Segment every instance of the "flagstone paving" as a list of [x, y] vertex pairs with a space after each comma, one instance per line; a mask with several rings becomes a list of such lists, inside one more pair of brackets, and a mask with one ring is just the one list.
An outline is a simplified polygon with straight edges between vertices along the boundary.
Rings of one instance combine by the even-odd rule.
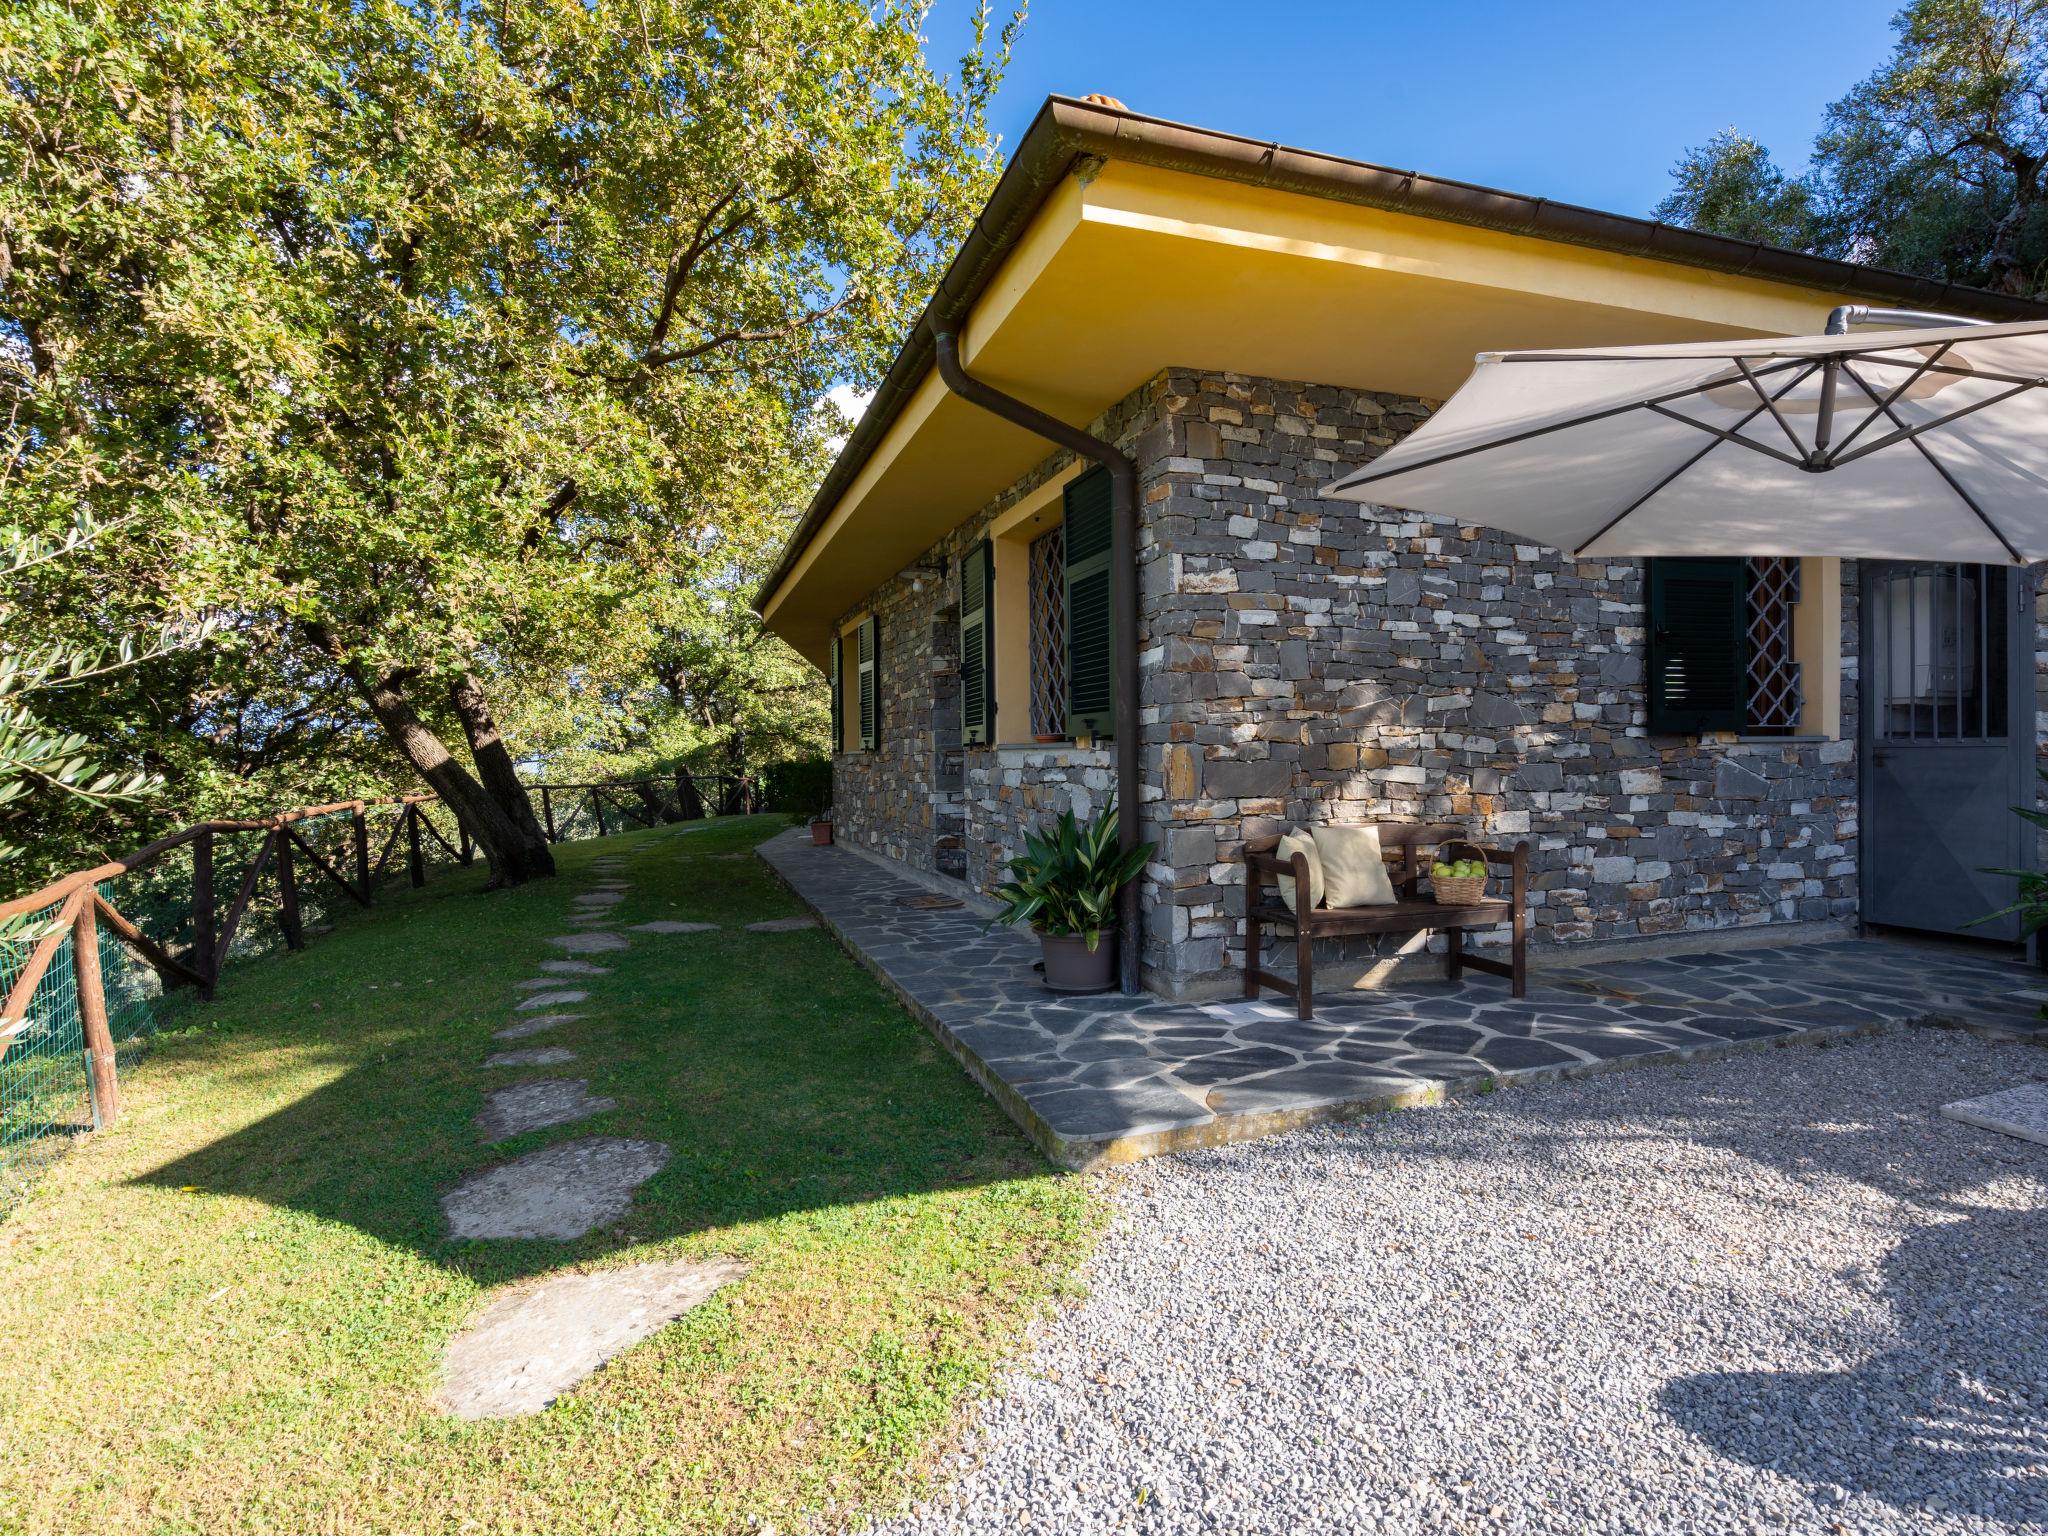
[[587, 1079], [543, 1079], [497, 1089], [488, 1095], [483, 1109], [476, 1118], [477, 1130], [487, 1143], [494, 1143], [534, 1130], [573, 1123], [618, 1107], [615, 1099], [590, 1094]]
[[441, 1197], [452, 1239], [529, 1239], [569, 1241], [616, 1221], [629, 1209], [635, 1189], [667, 1165], [671, 1153], [662, 1143], [622, 1138], [584, 1137], [537, 1150], [476, 1175]]
[[617, 933], [597, 931], [593, 932], [581, 932], [550, 937], [547, 941], [550, 945], [573, 954], [602, 953], [622, 950], [628, 947], [628, 941]]
[[564, 1047], [541, 1047], [497, 1052], [485, 1058], [482, 1065], [487, 1068], [505, 1068], [561, 1065], [576, 1059], [576, 1053]]
[[656, 920], [632, 925], [635, 931], [657, 934], [670, 935], [715, 931], [720, 926], [716, 923], [668, 920]]
[[758, 933], [778, 933], [800, 931], [818, 927], [817, 921], [813, 918], [805, 916], [796, 916], [755, 922], [746, 925], [748, 931]]
[[707, 1261], [673, 1260], [557, 1276], [515, 1287], [500, 1295], [451, 1343], [437, 1400], [443, 1409], [461, 1418], [507, 1417], [538, 1412], [625, 1349], [659, 1331], [745, 1273], [745, 1265], [721, 1257]]
[[494, 1032], [494, 1038], [502, 1040], [515, 1040], [528, 1038], [554, 1029], [564, 1024], [580, 1019], [584, 1015], [577, 1013], [552, 1013], [525, 1019]]
[[2048, 1144], [2048, 1082], [2037, 1081], [1995, 1093], [1943, 1105], [1940, 1113], [1951, 1119], [2026, 1140]]
[[903, 905], [925, 888], [838, 847], [817, 847], [795, 830], [761, 844], [760, 855], [856, 956], [878, 972], [1053, 1158], [1074, 1167], [1235, 1140], [1342, 1114], [1427, 1102], [1494, 1083], [1540, 1081], [1645, 1061], [1698, 1059], [1735, 1049], [1924, 1023], [1949, 1024], [2004, 1038], [2047, 1038], [2048, 975], [1985, 951], [1868, 939], [1744, 949], [1539, 971], [1519, 1002], [1494, 978], [1405, 982], [1379, 990], [1326, 993], [1313, 1020], [1299, 1021], [1289, 999], [1204, 1004], [1115, 995], [1064, 997], [1047, 992], [1033, 969], [1039, 946], [1028, 932], [990, 928], [972, 907], [932, 910]]

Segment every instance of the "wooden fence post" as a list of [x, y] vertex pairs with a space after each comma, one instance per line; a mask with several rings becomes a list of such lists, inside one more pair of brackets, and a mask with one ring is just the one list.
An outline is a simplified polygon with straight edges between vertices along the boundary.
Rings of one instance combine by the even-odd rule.
[[361, 889], [363, 904], [369, 905], [372, 898], [372, 891], [367, 820], [365, 807], [359, 802], [352, 811], [352, 831], [356, 879]]
[[415, 888], [422, 887], [426, 881], [419, 825], [419, 812], [417, 803], [409, 803], [406, 808], [410, 885]]
[[194, 842], [192, 885], [193, 957], [192, 969], [208, 979], [199, 988], [201, 998], [211, 1000], [213, 996], [212, 977], [216, 974], [215, 947], [214, 832], [208, 830], [200, 833]]
[[550, 843], [557, 843], [561, 840], [557, 831], [552, 805], [549, 787], [543, 783], [540, 787], [541, 799], [547, 838]]
[[591, 785], [589, 791], [591, 804], [596, 817], [599, 837], [607, 836], [608, 832], [605, 821], [602, 800], [596, 785]]
[[275, 851], [280, 905], [280, 924], [288, 949], [297, 951], [304, 949], [304, 938], [297, 892], [292, 838], [280, 823]]
[[103, 1129], [115, 1123], [120, 1109], [115, 1056], [107, 1014], [99, 953], [95, 907], [89, 890], [86, 899], [79, 904], [72, 928], [73, 957], [78, 1003], [84, 1038], [86, 1061], [93, 1102], [94, 1129]]

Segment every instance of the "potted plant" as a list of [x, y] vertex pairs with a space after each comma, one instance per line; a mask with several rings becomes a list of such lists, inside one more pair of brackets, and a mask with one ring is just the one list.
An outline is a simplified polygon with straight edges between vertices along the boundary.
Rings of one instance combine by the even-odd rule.
[[1096, 992], [1108, 989], [1115, 973], [1115, 921], [1117, 892], [1150, 861], [1155, 847], [1150, 843], [1119, 851], [1113, 801], [1084, 826], [1068, 811], [1046, 832], [1027, 832], [1025, 853], [1009, 862], [1010, 879], [995, 893], [1005, 906], [991, 923], [1031, 924], [1040, 937], [1046, 987], [1058, 992]]

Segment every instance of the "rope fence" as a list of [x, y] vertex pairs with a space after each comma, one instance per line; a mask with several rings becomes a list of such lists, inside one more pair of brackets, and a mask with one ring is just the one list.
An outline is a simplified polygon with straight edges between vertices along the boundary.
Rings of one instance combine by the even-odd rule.
[[[476, 847], [436, 797], [413, 795], [300, 808], [253, 820], [219, 820], [192, 825], [109, 863], [68, 875], [33, 893], [0, 903], [0, 1213], [12, 1207], [43, 1166], [77, 1134], [112, 1124], [120, 1115], [120, 1075], [156, 1026], [162, 997], [184, 987], [211, 999], [228, 962], [276, 947], [299, 950], [347, 908], [372, 906], [380, 886], [399, 879], [423, 887], [433, 870], [473, 864]], [[760, 795], [751, 779], [681, 773], [665, 778], [531, 786], [550, 842], [564, 842], [717, 815], [751, 813]]]

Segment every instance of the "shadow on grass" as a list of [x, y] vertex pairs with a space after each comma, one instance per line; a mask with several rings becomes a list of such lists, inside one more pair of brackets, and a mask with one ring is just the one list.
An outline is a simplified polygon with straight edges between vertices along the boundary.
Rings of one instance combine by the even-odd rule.
[[[143, 1176], [145, 1184], [239, 1195], [345, 1224], [491, 1284], [621, 1250], [808, 1212], [827, 1226], [846, 1209], [939, 1190], [1051, 1175], [1042, 1158], [901, 1009], [821, 931], [752, 935], [743, 924], [797, 912], [795, 902], [750, 858], [731, 858], [780, 828], [776, 819], [572, 846], [563, 879], [546, 888], [421, 902], [393, 922], [372, 913], [316, 951], [250, 969], [217, 1050], [227, 1071], [237, 1055], [311, 1050], [341, 1074], [241, 1129]], [[670, 1163], [640, 1189], [621, 1222], [575, 1241], [448, 1241], [438, 1197], [475, 1173], [533, 1149], [588, 1135], [653, 1138], [670, 1148]], [[611, 973], [564, 982], [591, 991], [578, 1019], [534, 1038], [504, 1043], [492, 1033], [517, 1019], [515, 983], [545, 954], [590, 857], [631, 847], [631, 892], [622, 923], [675, 917], [723, 924], [713, 935], [633, 935], [630, 950], [596, 957]], [[485, 1147], [472, 1121], [488, 1089], [555, 1075], [579, 1075], [618, 1109]], [[554, 1069], [484, 1070], [481, 1059], [495, 1049], [561, 1044], [578, 1052], [575, 1063]], [[342, 995], [309, 1023], [307, 994], [326, 986]], [[277, 978], [297, 966], [301, 1009], [291, 1009]], [[375, 1001], [360, 983], [366, 974], [382, 976]]]

